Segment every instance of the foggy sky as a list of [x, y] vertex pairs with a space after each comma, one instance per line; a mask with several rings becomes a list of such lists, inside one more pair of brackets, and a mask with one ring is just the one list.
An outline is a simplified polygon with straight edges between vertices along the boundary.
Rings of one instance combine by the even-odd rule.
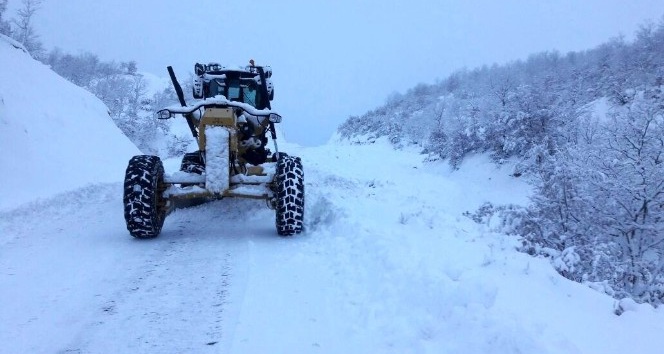
[[[246, 65], [249, 59], [255, 59], [257, 64], [272, 65], [275, 88], [274, 109], [284, 117], [283, 127], [288, 141], [308, 145], [322, 145], [349, 115], [359, 115], [382, 104], [390, 93], [404, 92], [418, 83], [433, 83], [456, 70], [527, 58], [529, 54], [546, 50], [557, 50], [563, 54], [569, 51], [589, 49], [622, 33], [629, 39], [645, 21], [658, 22], [664, 13], [662, 0], [470, 0], [440, 1], [436, 0], [382, 1], [345, 0], [328, 1], [302, 0], [255, 0], [231, 1], [209, 0], [45, 0], [35, 19], [35, 27], [47, 49], [57, 46], [70, 53], [93, 52], [103, 60], [138, 61], [139, 70], [167, 77], [165, 66], [172, 65], [179, 77], [187, 77], [195, 62], [218, 62], [228, 65]], [[9, 0], [8, 18], [12, 18], [21, 0]]]

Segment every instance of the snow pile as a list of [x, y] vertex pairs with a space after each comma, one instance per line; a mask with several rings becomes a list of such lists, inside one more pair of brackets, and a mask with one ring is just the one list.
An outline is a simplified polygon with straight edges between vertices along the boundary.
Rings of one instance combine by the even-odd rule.
[[2, 171], [0, 178], [0, 210], [93, 183], [122, 181], [128, 158], [140, 153], [112, 122], [103, 103], [91, 94], [67, 81], [14, 45], [10, 39], [0, 35], [0, 113], [0, 164]]

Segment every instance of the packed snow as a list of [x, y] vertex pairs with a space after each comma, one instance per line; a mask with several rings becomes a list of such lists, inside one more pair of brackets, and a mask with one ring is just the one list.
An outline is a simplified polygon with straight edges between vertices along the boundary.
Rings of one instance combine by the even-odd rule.
[[[425, 162], [416, 149], [395, 150], [383, 139], [360, 146], [337, 140], [313, 149], [280, 142], [281, 151], [302, 157], [306, 184], [305, 233], [287, 239], [276, 235], [273, 212], [260, 200], [228, 199], [177, 210], [167, 217], [161, 236], [150, 240], [134, 240], [125, 229], [122, 207], [122, 179], [127, 160], [138, 153], [111, 125], [98, 101], [62, 81], [21, 52], [0, 42], [0, 55], [17, 73], [3, 65], [0, 144], [3, 150], [0, 231], [0, 353], [658, 353], [664, 345], [664, 311], [648, 306], [614, 299], [558, 275], [547, 260], [516, 252], [519, 240], [494, 231], [494, 221], [479, 225], [463, 215], [486, 202], [526, 204], [530, 191], [523, 179], [510, 176], [514, 168], [508, 163], [498, 167], [483, 156], [470, 157], [455, 172], [444, 162]], [[180, 160], [165, 160], [166, 172], [177, 172]], [[5, 77], [21, 89], [8, 91]]]
[[222, 193], [229, 188], [230, 182], [230, 177], [228, 173], [229, 159], [229, 148], [230, 130], [224, 127], [206, 127], [205, 131], [206, 141], [206, 189], [216, 193]]

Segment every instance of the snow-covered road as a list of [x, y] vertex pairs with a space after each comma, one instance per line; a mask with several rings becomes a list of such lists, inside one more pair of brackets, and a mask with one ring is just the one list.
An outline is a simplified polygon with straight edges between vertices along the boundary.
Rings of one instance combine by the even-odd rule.
[[474, 211], [483, 201], [525, 203], [528, 191], [522, 181], [509, 176], [509, 168], [498, 169], [482, 157], [472, 158], [456, 173], [440, 163], [424, 164], [416, 151], [394, 151], [384, 142], [364, 146], [332, 144], [317, 148], [290, 148], [288, 152], [301, 155], [305, 167], [307, 232], [294, 237], [280, 238], [274, 230], [274, 215], [261, 201], [229, 199], [179, 210], [168, 216], [161, 235], [153, 240], [133, 240], [123, 225], [120, 184], [97, 185], [0, 213], [0, 353], [520, 353], [607, 353], [644, 352], [664, 345], [664, 313], [641, 305], [619, 317], [612, 313], [614, 299], [559, 277], [546, 261], [515, 252], [515, 239], [493, 233], [461, 215], [466, 210]]
[[[0, 312], [0, 322], [3, 326], [0, 336], [8, 353], [34, 353], [75, 352], [88, 353], [161, 352], [215, 352], [206, 343], [219, 342], [222, 334], [220, 321], [227, 290], [230, 254], [237, 258], [245, 248], [236, 236], [246, 233], [260, 233], [262, 229], [248, 230], [249, 223], [234, 224], [221, 215], [239, 215], [227, 205], [208, 205], [200, 216], [192, 209], [175, 212], [160, 238], [148, 241], [133, 240], [122, 227], [124, 223], [119, 196], [122, 192], [121, 185], [105, 185], [86, 189], [75, 194], [61, 197], [14, 212], [10, 220], [4, 215], [5, 231], [0, 257], [0, 302], [12, 306], [3, 306]], [[196, 222], [204, 217], [208, 222]]]

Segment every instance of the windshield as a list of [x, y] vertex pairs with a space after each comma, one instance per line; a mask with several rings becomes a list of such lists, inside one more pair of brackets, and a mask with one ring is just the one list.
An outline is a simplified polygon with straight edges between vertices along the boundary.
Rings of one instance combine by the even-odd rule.
[[220, 79], [216, 79], [210, 80], [205, 94], [205, 98], [213, 97], [217, 95], [225, 96], [228, 100], [246, 103], [258, 109], [262, 109], [266, 107], [260, 107], [261, 97], [257, 84], [253, 79], [239, 78], [230, 79], [228, 77], [226, 80]]
[[256, 102], [257, 91], [252, 87], [247, 87], [243, 89], [243, 102], [252, 105], [253, 107], [257, 107]]

